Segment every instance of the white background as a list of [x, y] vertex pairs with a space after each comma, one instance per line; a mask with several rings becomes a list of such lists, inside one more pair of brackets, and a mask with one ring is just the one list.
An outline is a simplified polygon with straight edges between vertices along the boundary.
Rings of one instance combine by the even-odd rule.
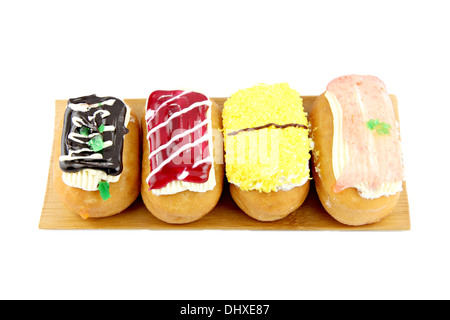
[[[0, 60], [1, 148], [0, 299], [351, 299], [450, 299], [449, 225], [450, 211], [448, 206], [449, 88], [449, 23], [447, 1], [197, 1], [2, 1], [0, 5]], [[53, 133], [54, 101], [93, 93], [128, 98], [144, 98], [156, 89], [192, 88], [201, 89], [210, 96], [228, 96], [238, 89], [261, 83], [287, 82], [303, 95], [319, 95], [332, 78], [349, 73], [372, 74], [380, 77], [398, 98], [412, 227], [411, 231], [399, 232], [155, 231], [59, 231], [39, 230], [38, 226], [46, 185]]]

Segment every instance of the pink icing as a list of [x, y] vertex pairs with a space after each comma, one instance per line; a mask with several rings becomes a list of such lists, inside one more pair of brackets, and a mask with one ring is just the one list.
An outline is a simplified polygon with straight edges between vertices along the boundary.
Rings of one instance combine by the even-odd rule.
[[[349, 161], [333, 188], [333, 192], [339, 192], [347, 188], [356, 186], [362, 183], [367, 183], [370, 189], [376, 189], [383, 183], [391, 183], [403, 180], [403, 167], [398, 128], [395, 118], [393, 106], [385, 85], [381, 80], [373, 76], [348, 75], [335, 79], [328, 84], [327, 90], [334, 94], [342, 107], [343, 121], [343, 138], [349, 147]], [[367, 122], [372, 119], [376, 119], [390, 125], [389, 134], [379, 134], [374, 130], [368, 129]]]

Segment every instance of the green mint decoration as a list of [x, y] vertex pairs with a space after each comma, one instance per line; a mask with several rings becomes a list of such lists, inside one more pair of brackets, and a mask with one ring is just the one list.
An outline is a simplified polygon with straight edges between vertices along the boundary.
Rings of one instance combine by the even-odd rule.
[[84, 136], [88, 136], [90, 133], [90, 129], [87, 127], [83, 126], [82, 128], [81, 126], [80, 133], [81, 134]]
[[375, 130], [379, 135], [384, 135], [389, 134], [389, 129], [390, 131], [391, 127], [389, 124], [383, 122], [379, 122], [379, 120], [377, 119], [371, 119], [366, 123], [367, 127], [371, 130]]
[[88, 144], [92, 151], [93, 150], [95, 152], [101, 151], [103, 148], [104, 144], [103, 139], [101, 135], [95, 135], [92, 139], [88, 141]]
[[101, 133], [103, 133], [104, 129], [105, 129], [105, 125], [103, 124], [102, 124], [98, 127], [98, 131]]
[[380, 123], [380, 124], [377, 128], [377, 130], [376, 128], [378, 134], [383, 135], [389, 134], [389, 130], [391, 127], [389, 124], [385, 123]]
[[105, 201], [111, 197], [109, 190], [109, 183], [106, 181], [100, 181], [97, 187], [100, 193], [101, 198]]
[[374, 120], [376, 119], [372, 119], [368, 121], [367, 122], [367, 127], [371, 130], [372, 130], [379, 124], [379, 120], [378, 119]]

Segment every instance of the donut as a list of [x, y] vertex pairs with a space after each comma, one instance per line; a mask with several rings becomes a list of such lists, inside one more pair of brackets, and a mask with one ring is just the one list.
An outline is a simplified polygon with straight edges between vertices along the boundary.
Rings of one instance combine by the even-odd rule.
[[313, 153], [313, 177], [319, 198], [326, 211], [335, 219], [343, 224], [356, 226], [374, 223], [386, 217], [395, 207], [402, 191], [403, 171], [402, 153], [400, 143], [399, 126], [395, 116], [392, 102], [385, 85], [381, 80], [374, 76], [348, 75], [333, 79], [327, 86], [326, 91], [315, 100], [309, 116], [311, 127], [311, 136], [314, 144]]
[[53, 160], [53, 182], [60, 199], [69, 210], [79, 215], [84, 219], [107, 217], [121, 212], [134, 202], [140, 193], [139, 183], [140, 173], [140, 132], [139, 121], [134, 111], [121, 100], [114, 97], [99, 97], [95, 95], [89, 95], [68, 100], [64, 115], [64, 119], [57, 127], [56, 145], [62, 146], [55, 153]]
[[182, 224], [194, 222], [209, 213], [217, 204], [222, 194], [224, 177], [222, 128], [221, 110], [217, 104], [202, 93], [185, 90], [159, 90], [151, 93], [147, 100], [145, 113], [142, 119], [142, 152], [141, 196], [149, 212], [162, 221], [172, 224]]
[[284, 218], [302, 205], [309, 191], [310, 179], [309, 165], [311, 141], [308, 135], [309, 126], [300, 95], [286, 83], [269, 85], [261, 84], [238, 91], [225, 101], [223, 115], [226, 176], [230, 185], [230, 193], [235, 203], [249, 216], [260, 221], [274, 221]]

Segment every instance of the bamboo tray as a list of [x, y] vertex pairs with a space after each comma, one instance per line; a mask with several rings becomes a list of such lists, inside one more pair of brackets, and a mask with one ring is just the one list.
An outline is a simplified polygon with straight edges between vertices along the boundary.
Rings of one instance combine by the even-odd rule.
[[[229, 193], [227, 182], [225, 182], [223, 194], [218, 204], [211, 212], [201, 219], [193, 223], [180, 225], [171, 225], [157, 219], [147, 210], [140, 197], [128, 208], [121, 213], [114, 216], [105, 218], [84, 220], [77, 215], [69, 211], [60, 201], [53, 186], [52, 167], [52, 160], [50, 165], [46, 192], [39, 225], [40, 229], [177, 229], [184, 230], [188, 229], [245, 230], [388, 230], [392, 231], [405, 230], [410, 230], [410, 220], [408, 199], [405, 181], [403, 184], [403, 191], [393, 212], [381, 221], [370, 225], [354, 227], [343, 225], [332, 218], [323, 208], [318, 198], [312, 181], [309, 194], [303, 205], [297, 210], [285, 218], [274, 222], [260, 222], [249, 217], [234, 203]], [[146, 99], [125, 99], [126, 104], [134, 109], [140, 119], [143, 112]], [[62, 121], [66, 104], [66, 100], [56, 100], [55, 124]], [[305, 110], [309, 112], [316, 96], [302, 96]], [[392, 95], [395, 112], [398, 121], [398, 106], [396, 97]], [[226, 98], [212, 98], [222, 107]], [[57, 147], [54, 140], [51, 160]]]

